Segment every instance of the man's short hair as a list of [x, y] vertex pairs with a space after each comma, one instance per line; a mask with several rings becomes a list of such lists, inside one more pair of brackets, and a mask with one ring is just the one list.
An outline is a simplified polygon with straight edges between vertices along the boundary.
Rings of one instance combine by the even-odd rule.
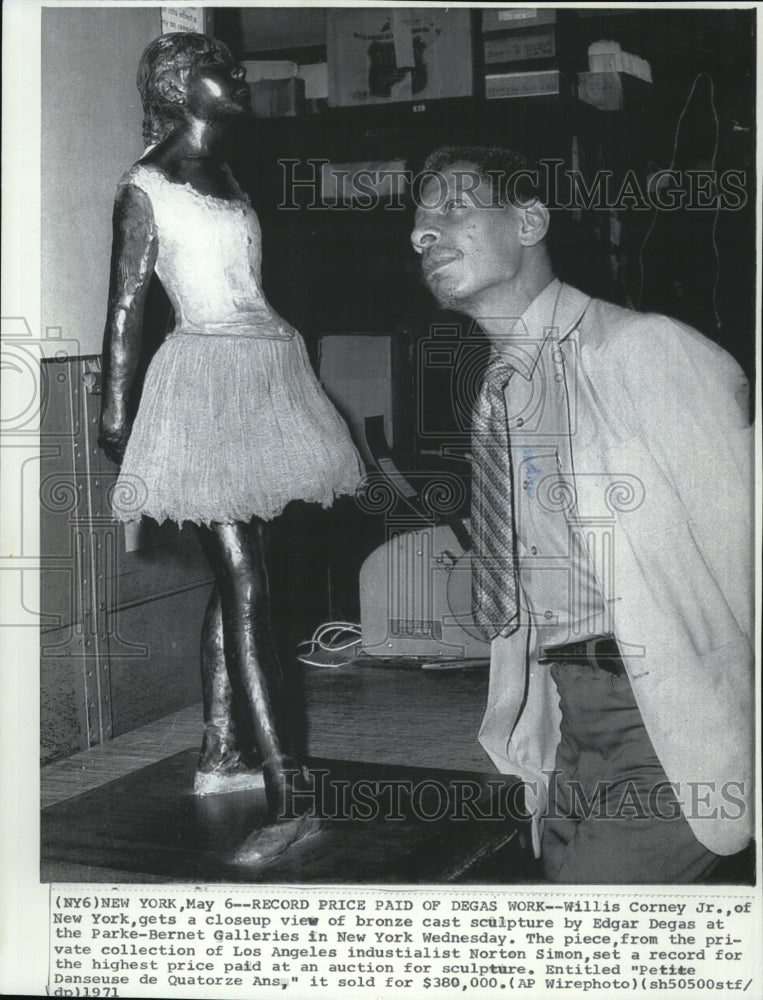
[[482, 178], [491, 182], [494, 201], [498, 204], [512, 204], [519, 207], [540, 198], [540, 177], [537, 165], [529, 158], [518, 152], [495, 146], [442, 146], [429, 154], [423, 166], [422, 172], [441, 172], [460, 162], [471, 164]]

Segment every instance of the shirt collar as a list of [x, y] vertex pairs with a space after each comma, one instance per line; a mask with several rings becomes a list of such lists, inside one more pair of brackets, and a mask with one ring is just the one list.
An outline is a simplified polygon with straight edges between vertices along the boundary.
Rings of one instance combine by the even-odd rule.
[[540, 293], [517, 320], [509, 334], [493, 347], [496, 353], [510, 363], [515, 370], [529, 380], [533, 376], [541, 351], [549, 340], [558, 343], [565, 339], [578, 324], [590, 301], [590, 297], [555, 278]]

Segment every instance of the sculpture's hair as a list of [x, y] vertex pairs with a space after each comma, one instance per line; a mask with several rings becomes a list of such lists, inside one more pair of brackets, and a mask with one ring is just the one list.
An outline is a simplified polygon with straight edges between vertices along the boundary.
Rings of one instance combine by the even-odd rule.
[[182, 81], [198, 60], [209, 54], [219, 52], [230, 55], [226, 47], [221, 43], [205, 35], [194, 32], [178, 32], [163, 35], [151, 42], [142, 54], [137, 71], [137, 86], [141, 96], [144, 111], [143, 128], [143, 137], [146, 145], [159, 142], [169, 134], [179, 121], [179, 107], [162, 96], [158, 85], [162, 78], [173, 77]]
[[440, 172], [460, 162], [472, 164], [480, 176], [491, 182], [494, 200], [501, 205], [510, 202], [518, 207], [539, 198], [539, 179], [537, 165], [523, 154], [502, 147], [474, 146], [443, 146], [430, 153], [424, 164], [423, 171]]

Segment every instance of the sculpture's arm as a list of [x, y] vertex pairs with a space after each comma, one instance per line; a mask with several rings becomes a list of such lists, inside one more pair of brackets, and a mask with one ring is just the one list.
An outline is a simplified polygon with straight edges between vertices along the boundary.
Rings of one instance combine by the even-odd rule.
[[107, 457], [119, 465], [122, 460], [130, 432], [129, 399], [138, 363], [143, 337], [143, 319], [145, 298], [154, 269], [158, 245], [152, 207], [148, 196], [135, 186], [128, 184], [120, 189], [115, 202], [113, 220], [113, 237], [108, 308], [103, 347], [103, 388], [99, 442]]

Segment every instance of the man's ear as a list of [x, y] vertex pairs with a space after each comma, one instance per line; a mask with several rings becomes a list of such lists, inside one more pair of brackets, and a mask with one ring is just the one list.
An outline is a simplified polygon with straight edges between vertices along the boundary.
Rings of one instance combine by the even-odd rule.
[[165, 73], [157, 80], [156, 87], [157, 91], [165, 102], [174, 104], [178, 104], [182, 103], [185, 97], [184, 89], [180, 77], [173, 73]]
[[540, 201], [536, 200], [520, 208], [521, 218], [519, 234], [520, 243], [524, 246], [535, 246], [546, 236], [549, 227], [550, 217], [548, 208]]

